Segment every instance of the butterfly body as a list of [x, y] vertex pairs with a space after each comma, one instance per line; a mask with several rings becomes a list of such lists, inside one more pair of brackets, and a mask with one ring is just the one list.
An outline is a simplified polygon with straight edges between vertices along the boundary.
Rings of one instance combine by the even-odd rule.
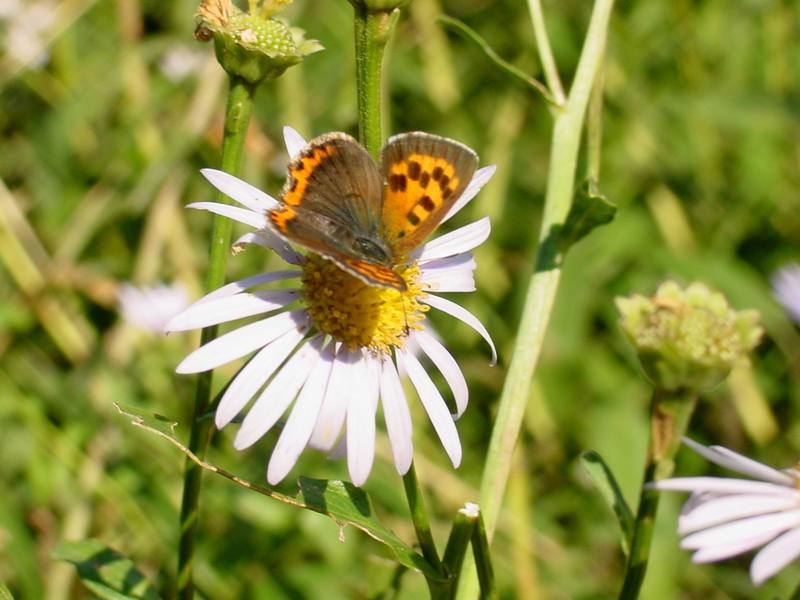
[[288, 175], [279, 206], [269, 211], [267, 220], [270, 227], [279, 236], [333, 261], [341, 268], [370, 285], [405, 290], [407, 285], [397, 271], [408, 259], [409, 254], [435, 229], [465, 189], [477, 166], [477, 155], [464, 145], [446, 138], [419, 132], [412, 132], [392, 137], [382, 151], [380, 168], [364, 148], [352, 137], [343, 133], [329, 133], [311, 140], [288, 167]]

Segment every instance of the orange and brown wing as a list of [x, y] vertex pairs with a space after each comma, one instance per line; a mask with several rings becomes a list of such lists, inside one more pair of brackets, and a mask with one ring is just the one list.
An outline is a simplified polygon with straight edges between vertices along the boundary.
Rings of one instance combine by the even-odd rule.
[[446, 138], [419, 132], [412, 132], [392, 137], [382, 151], [382, 164], [384, 179], [382, 215], [383, 235], [398, 259], [405, 257], [431, 234], [463, 192], [471, 179], [477, 166], [478, 158], [474, 152], [463, 144]]

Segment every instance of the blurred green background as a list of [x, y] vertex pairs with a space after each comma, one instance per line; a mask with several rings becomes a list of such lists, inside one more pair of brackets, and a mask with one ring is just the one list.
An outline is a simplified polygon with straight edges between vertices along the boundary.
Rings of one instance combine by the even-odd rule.
[[[72, 567], [49, 558], [58, 540], [96, 537], [132, 558], [167, 596], [173, 588], [183, 456], [165, 441], [129, 425], [111, 405], [116, 401], [172, 417], [186, 440], [194, 379], [173, 374], [173, 368], [198, 341], [193, 335], [153, 336], [124, 323], [116, 308], [116, 291], [121, 282], [181, 281], [197, 298], [201, 293], [211, 218], [181, 207], [214, 194], [197, 170], [218, 165], [225, 80], [210, 47], [192, 40], [196, 2], [147, 0], [1, 0], [0, 5], [0, 567], [0, 577], [19, 598], [88, 598]], [[770, 296], [769, 273], [800, 255], [800, 44], [797, 3], [763, 0], [635, 1], [617, 3], [608, 48], [601, 189], [621, 207], [616, 220], [583, 240], [568, 257], [494, 546], [495, 567], [504, 599], [608, 598], [617, 594], [623, 568], [616, 523], [578, 464], [581, 451], [595, 448], [610, 462], [630, 503], [635, 503], [643, 461], [649, 391], [617, 326], [613, 297], [653, 290], [664, 279], [702, 280], [727, 294], [735, 307], [761, 310], [767, 334], [749, 369], [705, 397], [690, 429], [695, 440], [726, 445], [777, 466], [790, 466], [800, 454], [800, 335]], [[478, 251], [478, 292], [461, 299], [491, 330], [502, 358], [492, 369], [487, 349], [472, 331], [450, 319], [436, 323], [471, 383], [471, 406], [458, 424], [466, 454], [459, 470], [452, 470], [419, 405], [412, 403], [418, 468], [442, 543], [457, 507], [478, 497], [476, 489], [531, 264], [546, 181], [551, 118], [541, 100], [500, 72], [471, 45], [436, 25], [441, 12], [464, 20], [509, 61], [535, 75], [539, 69], [526, 3], [521, 0], [414, 0], [401, 19], [387, 57], [387, 132], [419, 129], [459, 138], [499, 167], [495, 179], [447, 229], [489, 213], [494, 235]], [[349, 527], [342, 532], [326, 517], [292, 509], [206, 475], [195, 576], [201, 598], [379, 598], [395, 573], [385, 549]], [[297, 0], [283, 15], [327, 47], [260, 91], [245, 153], [243, 178], [276, 195], [281, 189], [286, 160], [280, 130], [287, 123], [308, 137], [330, 130], [356, 131], [351, 5], [344, 0]], [[675, 521], [682, 497], [664, 496], [644, 598], [784, 598], [800, 579], [800, 565], [791, 566], [759, 590], [750, 586], [745, 557], [717, 566], [694, 566], [676, 544]], [[548, 1], [544, 7], [560, 72], [568, 85], [576, 63], [591, 4], [586, 0]], [[385, 522], [410, 543], [414, 535], [384, 434], [367, 488]], [[274, 433], [243, 454], [231, 448], [235, 424], [216, 435], [209, 460], [258, 483], [262, 481]], [[297, 475], [346, 478], [345, 464], [308, 452], [280, 488], [292, 493]], [[279, 261], [256, 248], [229, 260], [228, 279], [245, 277]], [[423, 577], [407, 572], [401, 580], [401, 598], [426, 597]], [[716, 472], [699, 458], [682, 451], [677, 469], [684, 475]], [[235, 370], [233, 364], [215, 379], [219, 385]]]

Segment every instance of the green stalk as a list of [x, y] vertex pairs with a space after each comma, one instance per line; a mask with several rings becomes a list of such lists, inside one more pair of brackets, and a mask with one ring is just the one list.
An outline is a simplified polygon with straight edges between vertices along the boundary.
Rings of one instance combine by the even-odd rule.
[[[187, 458], [184, 469], [183, 495], [181, 507], [177, 589], [177, 597], [183, 600], [192, 600], [194, 591], [192, 569], [198, 513], [198, 506], [203, 470], [194, 462]], [[239, 172], [247, 129], [252, 110], [255, 87], [236, 77], [230, 76], [222, 147], [221, 170], [234, 175]], [[202, 417], [208, 412], [211, 401], [212, 370], [198, 375], [191, 431], [188, 448], [202, 460], [211, 438], [213, 420]], [[205, 288], [210, 291], [221, 286], [225, 279], [225, 266], [229, 252], [232, 224], [230, 219], [215, 214], [213, 222], [209, 263]], [[201, 346], [217, 337], [217, 326], [202, 329]], [[218, 201], [227, 204], [227, 197], [219, 192]]]
[[563, 87], [560, 79], [555, 61], [553, 56], [545, 26], [543, 13], [540, 0], [528, 0], [529, 10], [533, 27], [538, 52], [547, 84], [556, 104], [561, 105], [565, 103], [566, 99]]
[[[355, 48], [360, 141], [374, 158], [378, 159], [383, 142], [381, 127], [381, 107], [382, 67], [385, 48], [400, 10], [386, 11], [369, 11], [363, 4], [353, 3], [355, 14]], [[415, 532], [424, 557], [442, 576], [442, 580], [446, 577], [433, 537], [420, 486], [413, 463], [403, 478], [403, 484]], [[450, 598], [450, 581], [428, 581], [431, 598]]]
[[381, 112], [382, 66], [385, 47], [399, 15], [399, 10], [370, 12], [363, 4], [354, 3], [355, 19], [355, 49], [359, 127], [359, 139], [372, 156], [377, 159], [383, 144], [383, 138], [381, 130]]
[[421, 488], [418, 481], [413, 463], [403, 478], [403, 483], [414, 527], [423, 555], [433, 567], [441, 572], [442, 566], [432, 534], [425, 506]]
[[647, 484], [670, 477], [674, 470], [674, 459], [695, 407], [697, 398], [696, 392], [685, 390], [670, 391], [657, 388], [654, 392], [651, 408], [650, 429], [650, 437], [643, 481], [623, 587], [619, 596], [620, 600], [633, 600], [637, 598], [646, 573], [657, 508], [660, 495], [659, 491], [649, 488]]
[[[596, 0], [572, 88], [563, 110], [555, 112], [552, 138], [547, 190], [534, 271], [529, 281], [528, 290], [508, 372], [501, 395], [481, 484], [480, 504], [488, 540], [492, 539], [512, 462], [512, 457], [526, 406], [533, 374], [540, 353], [560, 279], [562, 256], [559, 249], [557, 234], [567, 218], [573, 197], [577, 161], [584, 121], [591, 92], [602, 63], [610, 15], [615, 0]], [[474, 598], [477, 593], [477, 581], [470, 561], [466, 561], [459, 598]]]

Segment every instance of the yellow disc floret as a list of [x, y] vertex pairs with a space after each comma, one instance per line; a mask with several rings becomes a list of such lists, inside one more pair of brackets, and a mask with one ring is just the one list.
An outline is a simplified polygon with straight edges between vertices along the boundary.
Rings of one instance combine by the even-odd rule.
[[317, 328], [322, 332], [343, 343], [351, 350], [367, 348], [374, 352], [388, 354], [392, 347], [402, 347], [410, 331], [423, 328], [422, 322], [429, 307], [419, 302], [425, 295], [417, 282], [420, 272], [416, 262], [398, 272], [406, 282], [407, 290], [402, 292], [396, 290], [371, 286], [341, 269], [333, 263], [316, 255], [309, 255], [303, 269], [302, 281], [303, 297], [309, 314]]

